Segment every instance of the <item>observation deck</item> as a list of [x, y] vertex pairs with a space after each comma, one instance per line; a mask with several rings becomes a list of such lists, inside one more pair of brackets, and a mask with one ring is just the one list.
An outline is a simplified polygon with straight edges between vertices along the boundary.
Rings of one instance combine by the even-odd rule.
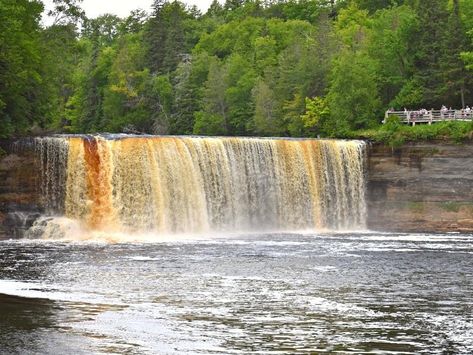
[[473, 110], [455, 109], [457, 110], [421, 110], [411, 111], [407, 110], [403, 111], [397, 111], [389, 110], [385, 112], [385, 117], [382, 124], [386, 123], [389, 118], [394, 117], [399, 117], [400, 122], [414, 126], [417, 124], [431, 124], [436, 122], [451, 121], [473, 121]]

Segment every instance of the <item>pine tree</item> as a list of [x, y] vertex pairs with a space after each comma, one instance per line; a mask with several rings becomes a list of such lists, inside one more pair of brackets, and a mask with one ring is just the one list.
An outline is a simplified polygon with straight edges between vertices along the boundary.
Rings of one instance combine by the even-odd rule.
[[446, 27], [438, 24], [446, 24], [448, 21], [447, 5], [445, 0], [432, 0], [430, 1], [416, 1], [414, 8], [418, 17], [418, 27], [410, 42], [412, 55], [414, 59], [414, 79], [421, 85], [423, 93], [423, 103], [427, 108], [438, 107], [442, 104], [440, 99], [442, 91], [442, 79], [441, 64]]
[[462, 24], [460, 12], [460, 5], [458, 0], [453, 0], [453, 4], [447, 25], [447, 29], [445, 33], [444, 42], [440, 65], [441, 72], [443, 77], [441, 91], [443, 100], [447, 106], [460, 107], [465, 107], [465, 97], [468, 84], [471, 85], [472, 79], [471, 74], [467, 72], [461, 59], [460, 53], [466, 50], [468, 41], [467, 36]]
[[160, 71], [163, 66], [165, 55], [166, 27], [163, 14], [163, 7], [167, 4], [165, 0], [155, 0], [152, 5], [153, 11], [145, 29], [144, 38], [144, 44], [146, 48], [147, 65], [152, 73], [156, 73]]

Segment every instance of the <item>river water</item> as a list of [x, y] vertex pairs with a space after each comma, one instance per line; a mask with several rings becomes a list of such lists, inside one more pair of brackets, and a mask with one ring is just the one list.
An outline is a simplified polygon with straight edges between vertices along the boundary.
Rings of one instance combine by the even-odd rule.
[[220, 237], [170, 240], [159, 243], [117, 243], [22, 240], [0, 242], [0, 352], [10, 354], [234, 354], [361, 353], [473, 353], [473, 235], [448, 235], [359, 233], [355, 234], [286, 234], [229, 235]]

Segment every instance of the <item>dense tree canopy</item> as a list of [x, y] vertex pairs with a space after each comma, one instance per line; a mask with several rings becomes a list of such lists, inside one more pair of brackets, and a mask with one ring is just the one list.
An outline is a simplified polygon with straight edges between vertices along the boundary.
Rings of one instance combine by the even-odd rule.
[[351, 131], [375, 127], [380, 123], [387, 108], [438, 108], [442, 105], [457, 107], [473, 104], [473, 2], [468, 0], [397, 1], [391, 0], [291, 0], [282, 1], [238, 0], [214, 1], [206, 13], [177, 1], [155, 0], [150, 11], [134, 10], [126, 19], [107, 14], [95, 19], [86, 18], [80, 6], [82, 0], [55, 0], [50, 27], [41, 25], [42, 2], [38, 0], [0, 0], [0, 136], [37, 132], [121, 132], [171, 134], [291, 136], [348, 136]]

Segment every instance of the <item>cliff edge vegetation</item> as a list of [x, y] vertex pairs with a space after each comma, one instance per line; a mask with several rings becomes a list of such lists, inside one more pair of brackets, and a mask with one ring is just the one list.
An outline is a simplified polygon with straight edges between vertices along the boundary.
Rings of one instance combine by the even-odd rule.
[[425, 124], [421, 125], [411, 126], [393, 120], [375, 129], [355, 131], [348, 136], [350, 138], [367, 139], [371, 141], [388, 145], [391, 147], [399, 147], [408, 142], [436, 141], [440, 141], [460, 144], [471, 141], [473, 137], [473, 122], [463, 121], [450, 121], [435, 123], [431, 125]]

